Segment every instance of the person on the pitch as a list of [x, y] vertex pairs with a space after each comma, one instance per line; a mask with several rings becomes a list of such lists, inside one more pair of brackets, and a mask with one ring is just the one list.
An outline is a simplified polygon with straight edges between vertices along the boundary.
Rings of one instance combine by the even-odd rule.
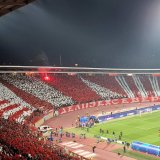
[[126, 153], [126, 148], [124, 144], [123, 149], [124, 153]]
[[95, 153], [95, 150], [96, 146], [93, 146], [92, 149], [93, 153]]

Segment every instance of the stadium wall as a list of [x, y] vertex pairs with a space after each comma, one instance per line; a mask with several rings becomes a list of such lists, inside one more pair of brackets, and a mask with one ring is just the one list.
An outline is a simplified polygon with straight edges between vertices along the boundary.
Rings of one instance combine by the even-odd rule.
[[144, 113], [160, 110], [160, 105], [155, 105], [153, 106], [147, 107], [138, 109], [134, 109], [130, 110], [117, 113], [115, 113], [111, 115], [112, 114], [107, 115], [99, 116], [98, 117], [99, 122], [102, 122], [114, 119], [121, 118], [134, 115], [138, 115], [138, 114], [140, 115]]
[[140, 103], [147, 102], [160, 102], [160, 96], [156, 97], [145, 97], [129, 98], [117, 99], [107, 100], [92, 102], [85, 103], [81, 104], [74, 105], [66, 107], [63, 107], [58, 110], [59, 114], [63, 114], [75, 111], [84, 109], [97, 107], [100, 106], [108, 106], [112, 105], [125, 104]]
[[41, 126], [45, 121], [53, 117], [53, 111], [49, 113], [40, 119], [38, 121], [34, 122], [34, 126], [37, 127]]

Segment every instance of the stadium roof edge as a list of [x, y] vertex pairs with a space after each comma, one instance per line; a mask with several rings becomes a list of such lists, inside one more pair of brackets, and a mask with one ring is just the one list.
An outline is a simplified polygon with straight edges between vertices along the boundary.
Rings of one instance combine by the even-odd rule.
[[100, 68], [82, 67], [62, 67], [44, 66], [9, 66], [1, 65], [0, 68], [0, 73], [11, 73], [15, 72], [20, 73], [32, 72], [37, 73], [72, 73], [86, 73], [101, 74], [105, 74], [103, 73], [110, 74], [160, 74], [160, 69], [136, 69], [112, 68]]
[[86, 67], [61, 67], [47, 66], [22, 66], [16, 65], [18, 66], [14, 65], [12, 66], [10, 65], [0, 65], [0, 68], [46, 68], [50, 69], [51, 68], [56, 69], [54, 68], [65, 69], [86, 69], [90, 70], [88, 69], [103, 70], [145, 70], [143, 71], [148, 70], [152, 70], [150, 71], [156, 70], [160, 71], [160, 69], [148, 69], [150, 68], [146, 69], [141, 69], [127, 68], [128, 69], [124, 68], [100, 68]]
[[0, 16], [2, 16], [15, 10], [28, 4], [36, 0], [1, 0], [0, 3]]

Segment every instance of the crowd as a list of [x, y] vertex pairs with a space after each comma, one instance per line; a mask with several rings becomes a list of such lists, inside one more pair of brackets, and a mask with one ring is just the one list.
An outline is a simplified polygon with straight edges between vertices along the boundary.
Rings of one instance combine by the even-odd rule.
[[64, 152], [62, 148], [56, 148], [58, 147], [53, 145], [45, 142], [40, 133], [37, 132], [33, 133], [29, 128], [29, 127], [23, 124], [20, 124], [14, 121], [10, 121], [0, 118], [0, 159], [11, 160], [60, 160], [78, 160], [78, 158], [72, 157]]
[[26, 106], [27, 108], [34, 109], [31, 105], [27, 103], [16, 95], [16, 94], [9, 89], [1, 83], [0, 84], [0, 99], [2, 99], [2, 100], [6, 99], [14, 104], [21, 104], [22, 106]]
[[25, 92], [29, 93], [34, 96], [40, 99], [41, 100], [49, 102], [51, 104], [56, 107], [67, 106], [74, 104], [74, 102], [71, 97], [66, 96], [62, 94], [63, 93], [59, 91], [48, 85], [44, 83], [40, 80], [34, 77], [27, 76], [22, 74], [15, 74], [17, 75], [9, 74], [1, 74], [1, 78], [19, 89], [23, 90]]
[[[45, 114], [43, 113], [54, 108], [56, 112], [56, 109], [63, 106], [69, 106], [78, 103], [82, 103], [99, 100], [106, 99], [111, 99], [124, 98], [129, 97], [132, 91], [135, 98], [142, 95], [149, 96], [160, 95], [159, 86], [159, 80], [158, 78], [143, 76], [137, 76], [131, 77], [125, 76], [121, 76], [121, 78], [117, 79], [113, 76], [103, 75], [94, 75], [90, 76], [86, 75], [79, 75], [55, 74], [50, 74], [51, 80], [47, 81], [36, 77], [32, 77], [21, 74], [0, 74], [0, 159], [11, 160], [24, 159], [31, 160], [76, 160], [76, 158], [69, 155], [65, 153], [63, 149], [46, 142], [42, 137], [40, 133], [31, 131], [27, 123], [29, 124], [33, 123], [34, 119], [38, 117], [38, 118]], [[70, 137], [74, 138], [75, 134], [66, 132], [66, 137]], [[121, 133], [118, 138], [120, 141], [123, 135]], [[76, 125], [78, 127], [78, 120]], [[63, 135], [61, 132], [61, 138]], [[82, 137], [86, 137], [83, 134]]]
[[93, 90], [99, 95], [103, 98], [102, 99], [108, 100], [109, 99], [113, 99], [124, 98], [124, 96], [115, 92], [113, 92], [110, 90], [106, 88], [92, 82], [84, 79], [84, 78], [81, 77], [82, 81], [91, 88], [93, 89], [91, 90]]
[[38, 98], [31, 94], [20, 89], [11, 84], [6, 81], [5, 81], [2, 79], [0, 79], [0, 82], [4, 84], [2, 85], [4, 85], [10, 90], [13, 92], [19, 97], [32, 106], [36, 107], [35, 108], [43, 110], [48, 111], [53, 109], [53, 105], [46, 101], [44, 101]]
[[[44, 81], [49, 84], [51, 84], [50, 85], [58, 90], [59, 90], [66, 95], [70, 97], [72, 97], [72, 99], [78, 103], [83, 103], [93, 101], [100, 100], [101, 98], [101, 96], [99, 95], [84, 83], [81, 80], [77, 75], [59, 74], [54, 75], [52, 74], [48, 74], [51, 79], [50, 81]], [[43, 78], [42, 79], [43, 81]]]
[[[147, 76], [120, 76], [98, 75], [79, 75], [57, 74], [47, 74], [51, 79], [47, 80], [43, 78], [41, 79], [34, 76], [28, 76], [24, 74], [0, 74], [0, 90], [9, 90], [1, 94], [3, 96], [2, 99], [5, 97], [9, 97], [9, 99], [14, 99], [16, 102], [16, 104], [23, 104], [18, 107], [25, 107], [34, 109], [33, 107], [41, 110], [48, 111], [53, 109], [57, 109], [61, 107], [73, 105], [73, 104], [89, 102], [93, 101], [123, 98], [145, 96], [149, 96], [160, 95], [158, 78], [150, 78]], [[16, 99], [11, 97], [10, 96], [11, 92], [16, 95]]]
[[124, 76], [125, 79], [127, 84], [128, 84], [133, 93], [135, 97], [139, 97], [139, 91], [132, 77], [133, 76]]
[[1, 83], [0, 84], [0, 113], [0, 117], [3, 117], [5, 119], [9, 119], [7, 118], [14, 119], [21, 123], [24, 121], [25, 117], [29, 116], [34, 112], [35, 108], [31, 106], [31, 105], [27, 103], [19, 97], [13, 92], [6, 87]]
[[90, 76], [83, 76], [83, 78], [94, 83], [107, 89], [113, 92], [114, 93], [118, 93], [116, 94], [120, 95], [124, 97], [127, 97], [127, 95], [123, 88], [118, 84], [115, 78], [115, 76], [103, 75], [94, 75]]
[[137, 97], [156, 96], [160, 96], [160, 90], [159, 85], [160, 87], [160, 81], [159, 77], [157, 77], [150, 75], [134, 75], [130, 76], [122, 75], [111, 76], [107, 75], [92, 75], [90, 76], [86, 75], [81, 76], [86, 80], [100, 86], [113, 92], [114, 93], [116, 93], [118, 98], [129, 97]]
[[[156, 84], [156, 83], [158, 83], [158, 81], [156, 82], [154, 82], [154, 79], [150, 79], [149, 75], [146, 79], [146, 77], [147, 76], [143, 75], [139, 77], [141, 78], [140, 79], [144, 87], [147, 92], [147, 95], [150, 96], [155, 96], [155, 93], [152, 91], [156, 90], [156, 86], [155, 88]], [[158, 89], [159, 91], [159, 86]]]

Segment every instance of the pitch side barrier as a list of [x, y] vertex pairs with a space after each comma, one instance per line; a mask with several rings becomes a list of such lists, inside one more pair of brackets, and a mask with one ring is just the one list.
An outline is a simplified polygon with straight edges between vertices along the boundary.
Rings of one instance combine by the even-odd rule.
[[117, 113], [114, 113], [111, 115], [112, 114], [108, 115], [99, 116], [98, 118], [99, 122], [109, 121], [110, 120], [114, 119], [121, 118], [125, 117], [140, 114], [138, 115], [145, 113], [154, 111], [159, 110], [160, 110], [160, 105], [157, 105], [153, 106], [147, 107], [136, 109], [131, 110]]
[[160, 157], [160, 146], [157, 146], [145, 143], [136, 141], [134, 141], [133, 143], [132, 141], [131, 147], [132, 149], [138, 151], [146, 153], [153, 155], [158, 156]]
[[84, 109], [97, 107], [100, 106], [105, 106], [103, 107], [108, 106], [114, 105], [127, 104], [139, 103], [154, 102], [160, 102], [160, 96], [156, 97], [145, 97], [129, 98], [115, 99], [109, 100], [97, 101], [91, 102], [80, 104], [78, 104], [66, 107], [63, 107], [58, 110], [59, 114], [63, 114], [75, 111]]

